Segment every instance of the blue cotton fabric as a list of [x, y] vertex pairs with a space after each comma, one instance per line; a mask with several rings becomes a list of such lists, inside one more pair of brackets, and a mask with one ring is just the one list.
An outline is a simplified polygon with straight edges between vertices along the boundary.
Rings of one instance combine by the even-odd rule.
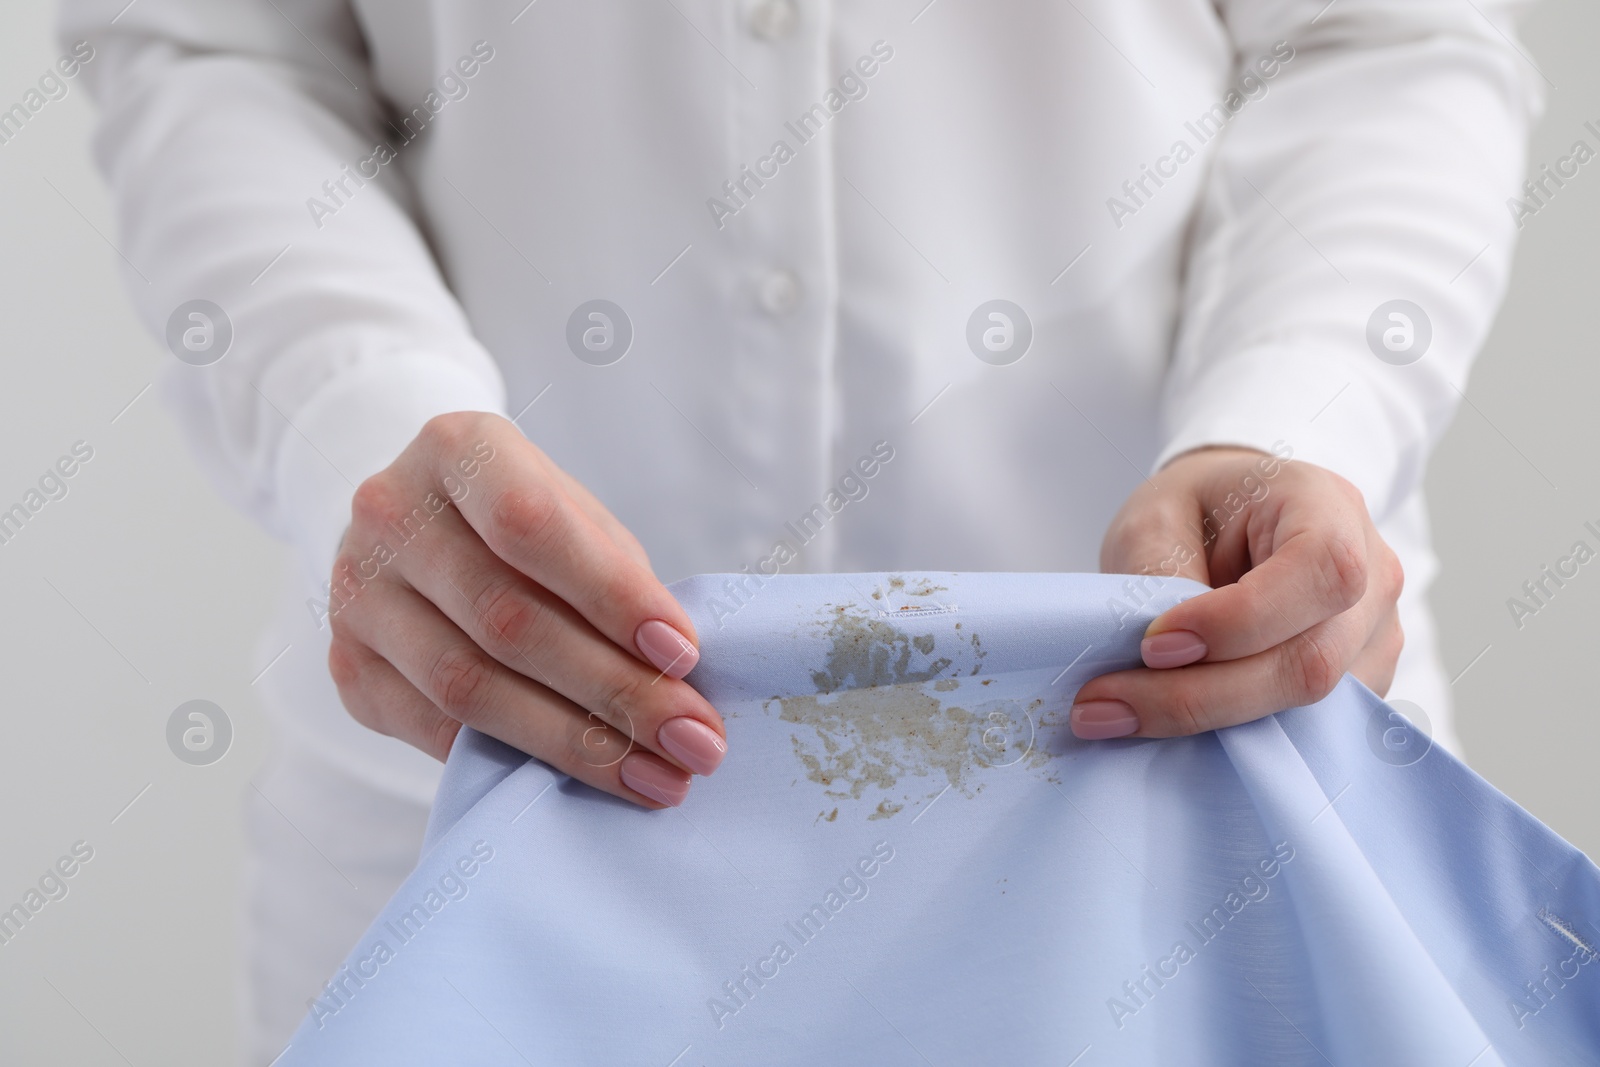
[[671, 586], [698, 626], [703, 658], [688, 679], [726, 716], [730, 756], [677, 810], [648, 812], [590, 789], [495, 741], [464, 729], [450, 756], [418, 868], [325, 987], [279, 1064], [553, 1065], [1000, 1064], [1540, 1065], [1600, 1063], [1600, 870], [1351, 678], [1318, 704], [1192, 739], [1078, 742], [1065, 724], [1072, 693], [1094, 675], [1138, 665], [1141, 632], [1163, 610], [1204, 588], [1188, 581], [1070, 574], [699, 576]]

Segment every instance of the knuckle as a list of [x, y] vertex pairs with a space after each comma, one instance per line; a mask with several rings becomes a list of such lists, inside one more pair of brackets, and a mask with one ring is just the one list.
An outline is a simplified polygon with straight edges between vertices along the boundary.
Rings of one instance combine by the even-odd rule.
[[449, 449], [460, 443], [463, 437], [470, 432], [474, 413], [466, 412], [452, 412], [434, 416], [424, 424], [418, 436], [419, 440], [428, 445], [438, 449]]
[[400, 508], [400, 495], [392, 477], [385, 471], [368, 477], [356, 489], [352, 499], [352, 517], [355, 523], [382, 525], [395, 516]]
[[1174, 736], [1191, 736], [1211, 729], [1211, 714], [1198, 692], [1188, 686], [1177, 686], [1171, 693], [1167, 708], [1170, 730]]
[[601, 703], [601, 716], [618, 730], [631, 737], [637, 733], [636, 723], [640, 720], [644, 685], [639, 675], [630, 671], [615, 683], [607, 687]]
[[609, 766], [619, 761], [632, 747], [631, 739], [627, 735], [604, 722], [599, 715], [592, 713], [566, 735], [565, 751], [558, 756], [559, 765], [567, 769], [595, 768]]
[[490, 582], [477, 596], [474, 607], [493, 637], [518, 650], [527, 649], [531, 638], [537, 637], [541, 613], [519, 581], [508, 576], [503, 576]]
[[497, 545], [509, 548], [524, 546], [537, 550], [549, 541], [557, 529], [560, 506], [555, 493], [546, 486], [536, 489], [522, 488], [505, 490], [496, 497], [490, 507], [491, 536]]
[[477, 650], [464, 646], [455, 646], [440, 654], [428, 672], [429, 690], [435, 703], [449, 716], [459, 722], [469, 723], [480, 717], [487, 706], [495, 673], [493, 665]]
[[1330, 599], [1339, 605], [1341, 610], [1346, 610], [1358, 603], [1365, 594], [1368, 582], [1368, 567], [1363, 545], [1348, 534], [1340, 532], [1329, 536], [1321, 562], [1320, 582]]
[[350, 643], [336, 638], [330, 644], [328, 654], [328, 667], [330, 675], [337, 688], [342, 691], [356, 688], [362, 679], [362, 658]]
[[462, 723], [447, 716], [436, 716], [434, 721], [423, 727], [425, 735], [417, 746], [434, 755], [441, 760], [445, 759], [452, 747]]
[[1404, 589], [1405, 581], [1404, 567], [1397, 555], [1385, 545], [1384, 556], [1384, 587], [1387, 601], [1397, 601]]
[[1297, 705], [1316, 702], [1331, 693], [1344, 674], [1344, 666], [1332, 643], [1303, 636], [1289, 656], [1291, 675], [1287, 689]]

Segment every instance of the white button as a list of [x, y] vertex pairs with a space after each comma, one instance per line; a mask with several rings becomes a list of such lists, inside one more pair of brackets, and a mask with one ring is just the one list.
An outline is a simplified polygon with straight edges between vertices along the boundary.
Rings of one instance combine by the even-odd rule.
[[757, 0], [747, 10], [747, 27], [753, 35], [768, 41], [777, 41], [791, 34], [799, 21], [799, 13], [795, 0]]
[[802, 293], [800, 281], [793, 273], [786, 270], [777, 270], [766, 276], [761, 282], [759, 288], [759, 300], [762, 307], [770, 314], [777, 316], [787, 315], [795, 310], [801, 301]]

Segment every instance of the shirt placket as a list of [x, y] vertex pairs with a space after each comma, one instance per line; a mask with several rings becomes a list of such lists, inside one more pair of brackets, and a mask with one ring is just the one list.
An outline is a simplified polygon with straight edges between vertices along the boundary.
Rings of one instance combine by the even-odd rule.
[[732, 169], [718, 197], [734, 212], [717, 236], [727, 241], [735, 262], [734, 320], [737, 325], [731, 387], [740, 401], [729, 414], [731, 431], [756, 467], [767, 473], [756, 505], [761, 514], [741, 551], [751, 560], [769, 555], [778, 539], [788, 539], [802, 558], [792, 569], [827, 570], [832, 564], [834, 537], [828, 528], [801, 546], [786, 531], [783, 524], [810, 509], [827, 492], [836, 408], [833, 374], [836, 277], [833, 210], [834, 156], [832, 129], [797, 125], [797, 119], [825, 96], [829, 82], [830, 3], [792, 0], [733, 0], [736, 76]]

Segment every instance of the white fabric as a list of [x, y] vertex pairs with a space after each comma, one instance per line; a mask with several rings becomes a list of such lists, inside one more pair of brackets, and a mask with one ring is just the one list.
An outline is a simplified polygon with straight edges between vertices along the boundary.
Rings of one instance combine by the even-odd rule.
[[[1431, 567], [1417, 486], [1426, 450], [1443, 430], [1503, 287], [1536, 77], [1515, 48], [1508, 3], [1410, 0], [1084, 0], [1071, 4], [801, 2], [788, 20], [767, 3], [447, 3], [442, 0], [66, 0], [63, 36], [90, 39], [101, 58], [84, 71], [105, 110], [96, 154], [113, 182], [133, 297], [158, 334], [177, 305], [200, 296], [222, 305], [237, 331], [230, 354], [210, 367], [176, 366], [169, 392], [221, 490], [299, 548], [302, 602], [325, 577], [356, 484], [385, 465], [430, 414], [469, 408], [501, 411], [612, 507], [645, 544], [663, 578], [755, 565], [881, 439], [895, 456], [788, 570], [1092, 570], [1106, 522], [1143, 473], [1196, 444], [1287, 445], [1358, 484], [1408, 570], [1407, 632], [1426, 635], [1420, 598]], [[337, 761], [366, 765], [422, 794], [433, 780], [386, 741], [331, 725], [344, 717], [312, 651], [281, 664], [319, 697], [276, 704]], [[596, 297], [622, 305], [636, 330], [631, 351], [612, 367], [588, 366], [566, 349], [567, 318]], [[1023, 306], [1035, 330], [1031, 351], [1012, 366], [986, 366], [967, 347], [968, 316], [995, 297]], [[1396, 297], [1425, 307], [1434, 341], [1422, 362], [1390, 367], [1366, 349], [1368, 315]], [[784, 138], [795, 151], [732, 218], [716, 219], [707, 202]], [[786, 128], [863, 60], [856, 98], [803, 144]], [[1205, 143], [1188, 128], [1259, 62], [1287, 55]], [[1443, 694], [1427, 640], [1408, 646], [1401, 672]], [[388, 140], [398, 156], [360, 187], [344, 176]], [[408, 144], [397, 131], [417, 107], [427, 130]], [[1157, 188], [1143, 166], [1176, 172]], [[1179, 138], [1198, 154], [1171, 163]]]
[[313, 749], [292, 742], [281, 745], [244, 795], [245, 846], [243, 941], [246, 978], [241, 1005], [241, 1063], [263, 1067], [276, 1059], [315, 996], [358, 937], [415, 866], [428, 817], [428, 805], [380, 789], [317, 756]]

